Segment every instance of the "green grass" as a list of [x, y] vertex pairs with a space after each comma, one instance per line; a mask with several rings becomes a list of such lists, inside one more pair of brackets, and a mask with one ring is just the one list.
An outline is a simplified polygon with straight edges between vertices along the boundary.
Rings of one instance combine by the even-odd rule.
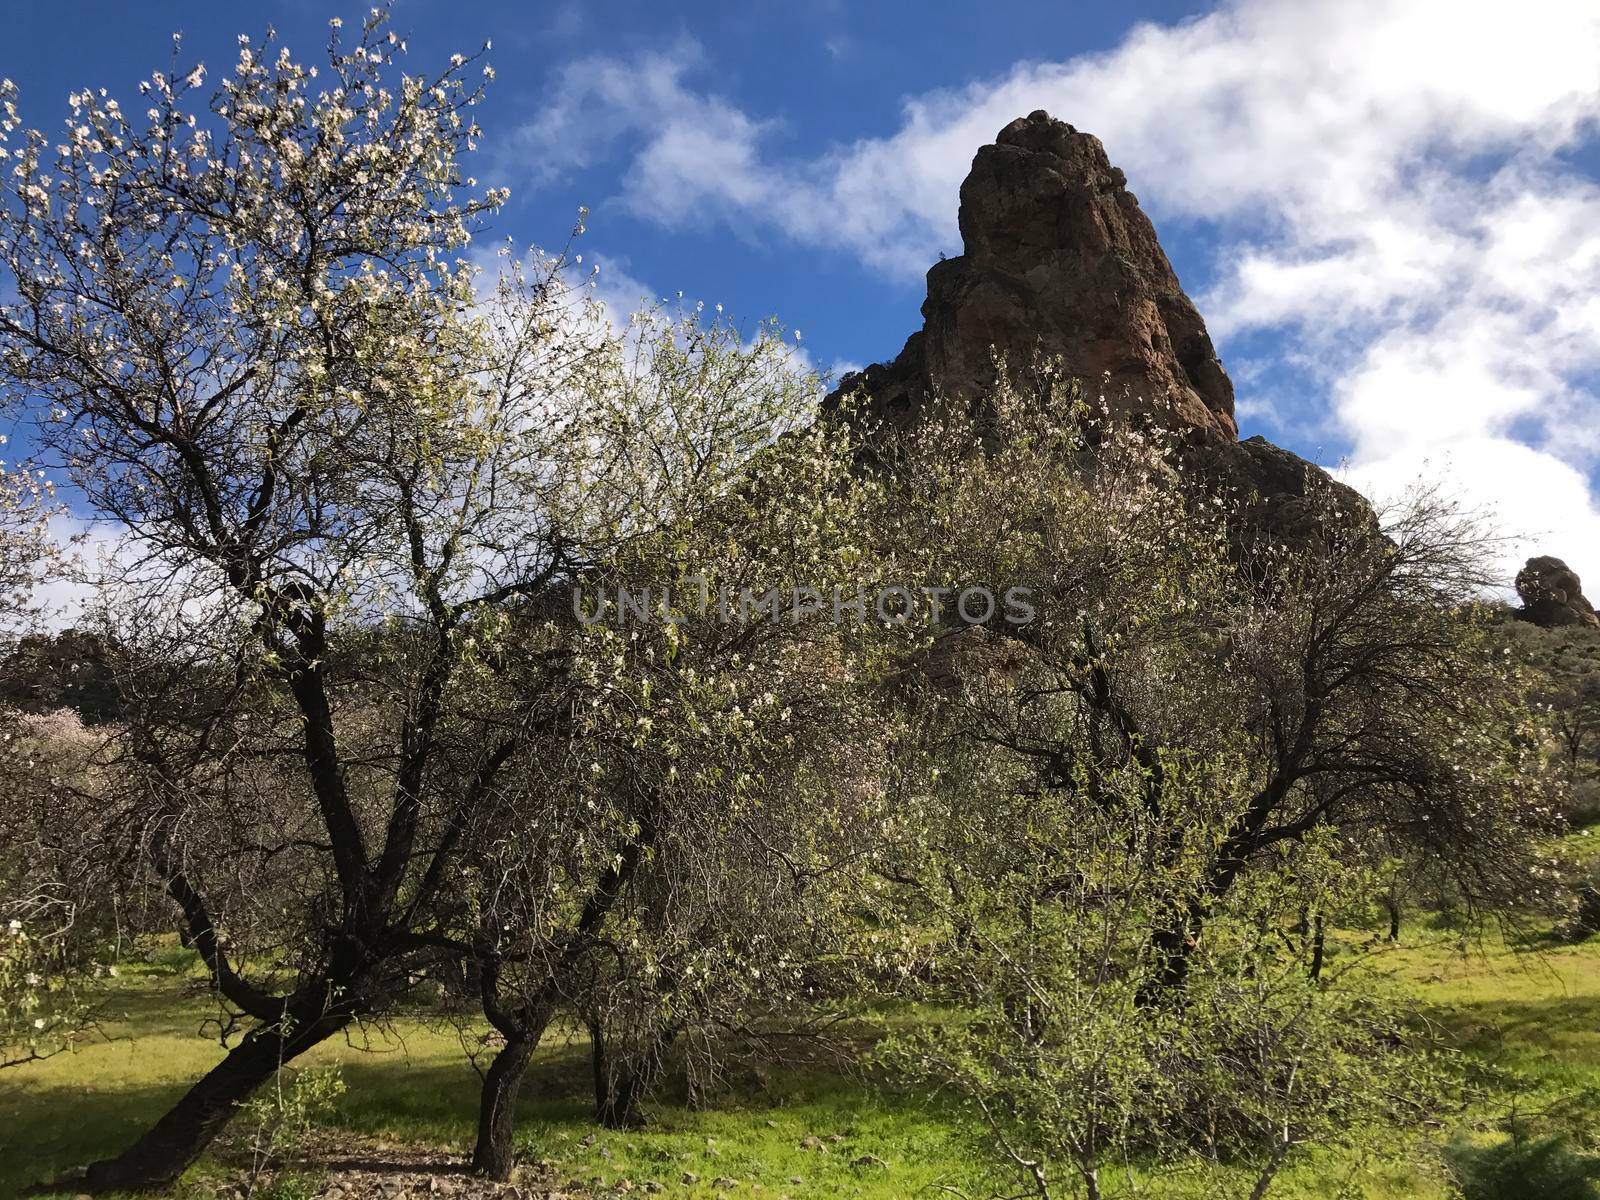
[[796, 1197], [857, 1197], [887, 1200], [914, 1194], [932, 1194], [940, 1183], [975, 1195], [984, 1181], [958, 1129], [914, 1104], [887, 1099], [837, 1076], [816, 1076], [773, 1091], [764, 1104], [694, 1113], [675, 1108], [660, 1110], [656, 1123], [646, 1131], [611, 1135], [601, 1130], [591, 1146], [584, 1143], [596, 1131], [583, 1120], [583, 1112], [559, 1103], [536, 1107], [534, 1120], [520, 1137], [531, 1156], [555, 1159], [560, 1180], [574, 1179], [596, 1187], [626, 1179], [638, 1184], [650, 1179], [665, 1185], [667, 1195], [683, 1197], [726, 1196], [716, 1185], [720, 1178], [761, 1184], [764, 1191]]
[[[774, 1073], [753, 1083], [738, 1106], [695, 1112], [670, 1103], [655, 1106], [655, 1123], [646, 1131], [618, 1134], [596, 1129], [588, 1118], [586, 1046], [572, 1035], [543, 1048], [524, 1094], [519, 1146], [529, 1161], [547, 1160], [560, 1183], [576, 1180], [591, 1188], [656, 1180], [672, 1198], [725, 1196], [718, 1179], [738, 1180], [738, 1192], [804, 1200], [844, 1197], [877, 1200], [961, 1194], [976, 1198], [996, 1191], [965, 1134], [946, 1110], [920, 1106], [830, 1068]], [[1423, 1001], [1442, 1036], [1470, 1064], [1474, 1096], [1430, 1128], [1352, 1153], [1314, 1154], [1286, 1171], [1272, 1195], [1306, 1199], [1427, 1200], [1449, 1196], [1438, 1149], [1455, 1134], [1491, 1141], [1512, 1113], [1571, 1133], [1579, 1146], [1594, 1148], [1600, 1136], [1600, 939], [1574, 946], [1550, 944], [1519, 954], [1497, 939], [1463, 948], [1451, 932], [1408, 928], [1405, 944], [1377, 961]], [[0, 1081], [0, 1196], [120, 1148], [221, 1056], [211, 1007], [182, 955], [175, 952], [156, 964], [128, 968], [103, 991], [101, 1032], [70, 1053], [8, 1073]], [[453, 1028], [408, 1018], [325, 1045], [308, 1057], [308, 1064], [340, 1063], [349, 1090], [338, 1108], [337, 1125], [370, 1138], [464, 1149], [471, 1140], [478, 1082]], [[1197, 1198], [1244, 1192], [1209, 1173], [1167, 1177], [1143, 1194]], [[195, 1176], [203, 1182], [219, 1169], [202, 1164]], [[808, 1138], [820, 1139], [826, 1149], [804, 1148]]]
[[[831, 1071], [776, 1075], [759, 1083], [760, 1104], [695, 1112], [669, 1104], [655, 1106], [649, 1129], [624, 1135], [598, 1130], [589, 1118], [587, 1043], [575, 1034], [556, 1034], [539, 1053], [522, 1098], [519, 1150], [527, 1159], [551, 1162], [558, 1177], [598, 1188], [621, 1180], [657, 1180], [675, 1197], [726, 1196], [717, 1179], [760, 1180], [795, 1199], [848, 1196], [886, 1200], [945, 1184], [969, 1191], [983, 1178], [953, 1123]], [[74, 1051], [10, 1072], [0, 1083], [0, 1198], [123, 1147], [221, 1056], [212, 1006], [193, 970], [175, 970], [172, 956], [158, 967], [128, 968], [102, 992], [99, 1029]], [[350, 1032], [299, 1060], [306, 1067], [338, 1063], [348, 1086], [336, 1119], [339, 1127], [384, 1141], [428, 1143], [461, 1150], [471, 1146], [479, 1085], [455, 1029], [415, 1019]], [[218, 1172], [204, 1163], [193, 1175], [201, 1184]], [[851, 1165], [869, 1154], [888, 1166]], [[823, 1140], [825, 1150], [802, 1148], [803, 1139]], [[684, 1184], [686, 1173], [701, 1177], [697, 1184]]]

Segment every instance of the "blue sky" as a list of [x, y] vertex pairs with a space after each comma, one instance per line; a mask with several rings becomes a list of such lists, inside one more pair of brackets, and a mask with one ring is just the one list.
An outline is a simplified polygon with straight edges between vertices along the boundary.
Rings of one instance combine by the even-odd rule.
[[[975, 150], [1011, 118], [1041, 107], [1100, 136], [1149, 211], [1188, 291], [1196, 297], [1239, 389], [1242, 432], [1263, 433], [1387, 495], [1423, 474], [1494, 512], [1509, 533], [1531, 535], [1504, 551], [1507, 567], [1534, 548], [1559, 554], [1600, 584], [1600, 3], [1579, 0], [1243, 0], [1230, 4], [611, 3], [555, 4], [398, 0], [394, 20], [419, 68], [492, 40], [497, 79], [481, 117], [487, 136], [473, 173], [514, 193], [491, 233], [548, 246], [562, 242], [580, 204], [592, 209], [582, 251], [602, 267], [600, 293], [615, 306], [675, 293], [719, 303], [750, 322], [771, 314], [800, 331], [819, 368], [890, 358], [919, 322], [923, 270], [942, 252], [957, 254], [956, 191]], [[53, 128], [72, 89], [100, 85], [125, 98], [170, 55], [169, 34], [184, 31], [183, 63], [230, 64], [238, 35], [272, 24], [297, 55], [314, 56], [334, 15], [357, 21], [361, 9], [310, 0], [244, 4], [8, 3], [0, 72], [20, 85], [25, 120]]]

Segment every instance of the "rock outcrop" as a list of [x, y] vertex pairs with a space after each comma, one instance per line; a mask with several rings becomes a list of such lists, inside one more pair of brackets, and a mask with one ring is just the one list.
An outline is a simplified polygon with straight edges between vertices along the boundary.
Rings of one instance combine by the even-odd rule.
[[1209, 486], [1238, 495], [1249, 524], [1292, 535], [1315, 516], [1315, 492], [1332, 487], [1355, 511], [1370, 512], [1364, 500], [1316, 466], [1260, 438], [1237, 442], [1232, 383], [1221, 365], [1200, 314], [1182, 289], [1152, 225], [1098, 139], [1039, 110], [1006, 126], [993, 144], [980, 148], [961, 190], [959, 223], [965, 251], [930, 268], [922, 331], [912, 334], [897, 359], [846, 376], [824, 405], [831, 411], [847, 394], [863, 398], [867, 417], [896, 426], [912, 424], [933, 395], [972, 399], [994, 383], [998, 351], [1014, 373], [1042, 357], [1057, 360], [1090, 398], [1103, 400], [1113, 420], [1152, 424], [1175, 431], [1187, 446], [1185, 456]]
[[1257, 538], [1305, 547], [1324, 532], [1331, 513], [1339, 514], [1336, 520], [1347, 527], [1376, 525], [1377, 518], [1368, 500], [1353, 488], [1332, 478], [1325, 470], [1256, 435], [1241, 442], [1202, 445], [1184, 452], [1184, 463], [1190, 475], [1205, 491], [1228, 500], [1235, 537], [1242, 546]]
[[1113, 414], [1156, 417], [1172, 428], [1213, 441], [1234, 441], [1233, 390], [1197, 310], [1182, 290], [1151, 223], [1098, 139], [1040, 111], [1012, 123], [978, 153], [961, 190], [959, 221], [965, 252], [935, 264], [929, 272], [923, 331], [912, 335], [897, 360], [845, 377], [836, 394], [866, 391], [874, 416], [896, 422], [912, 419], [931, 391], [955, 398], [979, 394], [995, 380], [993, 350], [1004, 352], [1017, 369], [1038, 354], [1058, 358], [1094, 398], [1102, 395]]
[[1549, 556], [1537, 556], [1529, 559], [1515, 579], [1515, 587], [1524, 604], [1518, 615], [1523, 619], [1544, 628], [1583, 626], [1600, 630], [1600, 619], [1591, 603], [1583, 596], [1580, 578], [1563, 560]]

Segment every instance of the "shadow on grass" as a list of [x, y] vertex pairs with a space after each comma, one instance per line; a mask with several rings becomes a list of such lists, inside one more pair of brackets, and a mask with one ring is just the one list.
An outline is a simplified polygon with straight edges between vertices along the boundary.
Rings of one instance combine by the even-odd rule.
[[1508, 1046], [1537, 1051], [1568, 1038], [1593, 1037], [1600, 1033], [1600, 997], [1576, 996], [1524, 1000], [1500, 999], [1452, 1003], [1448, 1006], [1432, 1006], [1429, 1015], [1447, 1031], [1457, 1048], [1471, 1053], [1480, 1053]]
[[[17, 1195], [29, 1187], [120, 1151], [132, 1142], [187, 1090], [191, 1080], [156, 1085], [115, 1087], [31, 1084], [24, 1090], [0, 1092], [0, 1197]], [[481, 1080], [465, 1057], [450, 1063], [420, 1063], [399, 1052], [367, 1052], [345, 1049], [337, 1053], [347, 1089], [334, 1120], [334, 1128], [382, 1139], [426, 1143], [456, 1150], [469, 1149], [474, 1136]], [[536, 1058], [519, 1108], [524, 1119], [539, 1123], [581, 1123], [591, 1116], [586, 1053], [582, 1046], [560, 1044]]]
[[68, 1171], [123, 1149], [184, 1092], [184, 1085], [121, 1088], [107, 1091], [80, 1087], [32, 1087], [22, 1094], [0, 1094], [0, 1123], [5, 1127], [0, 1137], [0, 1196], [19, 1196], [26, 1187], [61, 1177]]

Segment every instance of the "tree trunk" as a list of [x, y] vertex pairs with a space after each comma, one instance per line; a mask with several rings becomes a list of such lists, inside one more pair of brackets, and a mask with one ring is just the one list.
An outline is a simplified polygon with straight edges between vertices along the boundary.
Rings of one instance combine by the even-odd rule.
[[282, 1066], [332, 1035], [349, 1022], [347, 1016], [327, 1016], [301, 1025], [286, 1037], [271, 1029], [255, 1029], [215, 1067], [201, 1078], [159, 1121], [120, 1155], [91, 1164], [80, 1187], [91, 1193], [159, 1191], [170, 1187], [230, 1122], [241, 1105]]
[[660, 1058], [674, 1038], [670, 1033], [663, 1034], [649, 1052], [637, 1056], [625, 1057], [613, 1067], [609, 1059], [603, 1024], [596, 1019], [588, 1022], [591, 1037], [596, 1121], [607, 1128], [618, 1130], [640, 1129], [649, 1123], [643, 1109], [643, 1102], [651, 1087]]
[[1258, 1176], [1250, 1194], [1249, 1200], [1264, 1200], [1293, 1143], [1286, 1135], [1274, 1149], [1273, 1154]]
[[644, 1098], [649, 1090], [649, 1068], [626, 1063], [619, 1071], [615, 1080], [606, 1080], [604, 1095], [597, 1095], [597, 1120], [609, 1129], [622, 1130], [642, 1128], [649, 1123], [642, 1106]]
[[606, 1113], [610, 1105], [612, 1092], [609, 1065], [607, 1057], [604, 1024], [600, 1017], [591, 1017], [586, 1021], [591, 1041], [591, 1056], [596, 1119], [604, 1123]]
[[1308, 907], [1302, 906], [1297, 920], [1293, 928], [1294, 934], [1301, 938], [1307, 937], [1311, 932], [1311, 922]]
[[1141, 1004], [1150, 1005], [1185, 988], [1188, 980], [1191, 956], [1197, 946], [1207, 911], [1207, 905], [1197, 900], [1191, 902], [1184, 913], [1172, 923], [1156, 930], [1151, 939], [1156, 971], [1154, 978], [1146, 981], [1140, 988], [1138, 999]]
[[481, 1092], [478, 1133], [471, 1166], [474, 1171], [491, 1179], [502, 1181], [508, 1179], [513, 1163], [513, 1138], [516, 1122], [516, 1108], [521, 1086], [533, 1054], [540, 1041], [549, 1018], [536, 1016], [518, 1024], [515, 1032], [502, 1031], [507, 1043], [496, 1055], [485, 1076]]
[[1310, 979], [1314, 982], [1319, 982], [1324, 962], [1325, 952], [1325, 933], [1323, 919], [1320, 913], [1314, 919], [1312, 939], [1312, 960], [1310, 968]]
[[1199, 893], [1189, 900], [1184, 910], [1174, 922], [1156, 930], [1150, 940], [1158, 970], [1154, 979], [1146, 981], [1139, 990], [1138, 1001], [1147, 1005], [1185, 988], [1188, 980], [1192, 954], [1198, 945], [1206, 923], [1216, 902], [1227, 894], [1246, 861], [1234, 838], [1230, 840]]
[[531, 1057], [552, 1017], [566, 974], [577, 965], [656, 838], [655, 827], [647, 823], [619, 852], [615, 862], [601, 874], [583, 908], [569, 940], [553, 965], [543, 986], [520, 1008], [506, 1011], [498, 1000], [499, 968], [495, 963], [481, 962], [480, 989], [485, 1015], [507, 1041], [485, 1075], [480, 1104], [478, 1137], [472, 1161], [473, 1170], [495, 1180], [507, 1180], [513, 1163], [512, 1142], [518, 1093]]

